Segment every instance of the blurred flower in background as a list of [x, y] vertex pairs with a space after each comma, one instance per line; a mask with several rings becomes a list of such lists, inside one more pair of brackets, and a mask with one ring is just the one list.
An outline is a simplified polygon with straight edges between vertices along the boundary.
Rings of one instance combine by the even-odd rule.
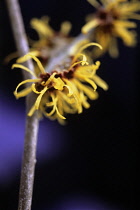
[[29, 37], [30, 50], [33, 51], [34, 51], [34, 55], [39, 57], [44, 65], [46, 65], [49, 58], [57, 54], [58, 54], [67, 47], [68, 44], [72, 41], [73, 37], [69, 36], [69, 33], [72, 27], [72, 25], [69, 21], [65, 21], [61, 23], [59, 31], [54, 30], [49, 24], [49, 18], [48, 16], [44, 16], [39, 19], [37, 18], [33, 18], [30, 23], [32, 28], [37, 32], [38, 36], [39, 39], [35, 41], [30, 38]]
[[127, 46], [132, 47], [136, 45], [136, 34], [137, 36], [136, 30], [134, 30], [137, 26], [136, 22], [132, 21], [128, 19], [140, 20], [140, 14], [137, 13], [140, 12], [140, 2], [136, 0], [130, 0], [132, 1], [124, 0], [105, 0], [101, 1], [93, 0], [88, 0], [88, 1], [92, 6], [96, 8], [96, 12], [87, 16], [87, 23], [82, 27], [82, 31], [84, 34], [89, 32], [89, 31], [93, 30], [93, 31], [90, 36], [91, 36], [90, 39], [95, 41], [102, 45], [104, 51], [100, 51], [97, 49], [94, 50], [95, 56], [99, 56], [108, 51], [111, 57], [118, 57], [119, 52], [118, 49], [117, 42], [117, 38], [122, 39], [123, 43]]
[[[49, 58], [53, 57], [57, 55], [62, 51], [65, 50], [68, 45], [73, 39], [73, 37], [68, 35], [72, 27], [72, 25], [69, 21], [65, 21], [61, 23], [60, 28], [61, 29], [57, 31], [52, 28], [49, 24], [50, 19], [48, 16], [44, 16], [39, 19], [40, 18], [32, 18], [30, 22], [31, 28], [35, 32], [37, 33], [37, 37], [36, 40], [32, 39], [28, 34], [29, 45], [31, 53], [36, 56], [42, 61], [43, 66], [47, 65]], [[11, 53], [5, 57], [5, 63], [7, 63], [11, 60], [18, 57], [18, 52], [13, 52]]]

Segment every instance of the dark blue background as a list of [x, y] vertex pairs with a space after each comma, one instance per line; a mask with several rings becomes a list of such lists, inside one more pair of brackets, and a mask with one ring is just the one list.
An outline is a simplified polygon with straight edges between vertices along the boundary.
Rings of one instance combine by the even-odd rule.
[[[52, 122], [47, 119], [43, 119], [40, 124], [39, 136], [37, 154], [37, 160], [32, 210], [96, 210], [107, 209], [136, 210], [136, 179], [138, 143], [138, 117], [139, 111], [138, 107], [139, 91], [139, 73], [140, 63], [139, 59], [140, 43], [140, 24], [138, 21], [138, 45], [134, 48], [127, 48], [119, 40], [120, 55], [118, 59], [113, 59], [106, 55], [101, 58], [101, 66], [97, 73], [109, 84], [109, 89], [106, 93], [102, 89], [98, 89], [100, 96], [97, 101], [92, 101], [90, 109], [84, 110], [83, 114], [68, 116], [68, 125], [64, 127], [60, 125], [56, 122]], [[21, 160], [23, 148], [25, 116], [25, 98], [16, 100], [13, 94], [15, 87], [22, 79], [21, 72], [10, 69], [11, 63], [4, 65], [3, 60], [6, 55], [16, 50], [6, 8], [5, 2], [0, 0], [0, 105], [0, 210], [17, 210]], [[74, 26], [70, 34], [75, 36], [80, 33], [80, 29], [83, 25], [85, 16], [93, 11], [93, 7], [84, 0], [67, 1], [61, 0], [19, 0], [27, 33], [28, 35], [34, 35], [29, 24], [31, 18], [46, 15], [51, 17], [50, 25], [56, 30], [59, 30], [59, 26], [63, 20], [70, 20]]]

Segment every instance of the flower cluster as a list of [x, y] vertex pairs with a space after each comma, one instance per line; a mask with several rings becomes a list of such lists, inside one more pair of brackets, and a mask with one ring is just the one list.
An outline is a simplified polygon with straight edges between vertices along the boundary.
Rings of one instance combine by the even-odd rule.
[[132, 1], [124, 0], [100, 0], [101, 4], [96, 0], [88, 0], [89, 3], [96, 8], [96, 12], [87, 16], [87, 22], [82, 28], [82, 32], [86, 34], [90, 31], [92, 31], [90, 38], [90, 40], [93, 40], [102, 45], [103, 49], [103, 51], [96, 50], [95, 55], [99, 56], [107, 51], [108, 51], [111, 56], [113, 57], [117, 57], [118, 55], [117, 38], [120, 38], [126, 46], [135, 46], [136, 42], [136, 34], [135, 30], [131, 30], [135, 28], [136, 28], [137, 24], [133, 21], [129, 21], [129, 19], [136, 19], [140, 20], [140, 14], [136, 13], [140, 11], [140, 4], [139, 0], [130, 0]]
[[[51, 119], [56, 119], [62, 124], [64, 124], [66, 114], [71, 114], [76, 113], [81, 114], [84, 108], [89, 108], [90, 106], [88, 99], [95, 100], [98, 96], [97, 90], [97, 85], [106, 90], [108, 89], [108, 85], [98, 76], [97, 76], [96, 72], [100, 65], [100, 61], [96, 61], [95, 64], [90, 64], [86, 55], [87, 54], [83, 54], [83, 50], [90, 46], [95, 45], [101, 48], [101, 46], [95, 43], [88, 43], [80, 48], [75, 55], [70, 56], [52, 70], [51, 73], [46, 72], [42, 64], [37, 57], [30, 53], [18, 59], [16, 64], [13, 65], [12, 68], [20, 68], [28, 72], [34, 76], [34, 79], [30, 79], [23, 81], [17, 86], [15, 92], [14, 90], [14, 95], [18, 98], [23, 97], [34, 91], [37, 97], [35, 103], [29, 111], [28, 116], [32, 116], [35, 111], [38, 110], [43, 114]], [[40, 73], [33, 72], [29, 69], [20, 63], [26, 60], [30, 59], [31, 57], [37, 64]], [[32, 83], [30, 86], [18, 92], [18, 88], [22, 85], [27, 83]]]
[[[137, 0], [99, 0], [101, 1], [93, 0], [86, 0], [93, 6], [96, 8], [96, 12], [87, 16], [87, 23], [81, 28], [82, 34], [74, 38], [69, 36], [69, 33], [71, 29], [71, 22], [66, 21], [61, 24], [59, 33], [53, 30], [49, 23], [49, 19], [46, 15], [40, 19], [34, 18], [31, 21], [31, 27], [37, 32], [39, 39], [36, 41], [30, 39], [30, 52], [24, 56], [17, 59], [17, 63], [12, 66], [12, 68], [19, 68], [30, 73], [34, 78], [23, 81], [18, 85], [14, 93], [17, 99], [18, 98], [26, 96], [32, 92], [36, 95], [36, 100], [29, 112], [27, 116], [32, 116], [37, 109], [40, 113], [52, 119], [57, 119], [61, 124], [65, 124], [66, 114], [82, 113], [83, 108], [90, 108], [89, 99], [94, 100], [98, 98], [97, 85], [106, 90], [108, 89], [108, 85], [96, 74], [96, 72], [100, 65], [100, 61], [93, 62], [93, 57], [96, 58], [107, 52], [113, 57], [117, 57], [119, 53], [117, 43], [118, 38], [122, 39], [125, 45], [130, 46], [135, 46], [136, 42], [136, 30], [131, 30], [136, 28], [137, 24], [129, 19], [139, 20], [140, 16], [138, 13], [140, 10], [140, 2]], [[21, 64], [31, 58], [34, 60], [34, 72]], [[20, 91], [18, 91], [19, 87], [27, 83], [31, 83], [31, 85]], [[87, 52], [83, 51], [88, 47], [94, 45], [99, 46]], [[94, 41], [93, 44], [89, 42]]]

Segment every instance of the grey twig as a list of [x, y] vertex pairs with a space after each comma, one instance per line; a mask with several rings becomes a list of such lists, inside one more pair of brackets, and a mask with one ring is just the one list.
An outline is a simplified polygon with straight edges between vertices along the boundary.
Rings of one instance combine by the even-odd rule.
[[[31, 117], [27, 117], [26, 120], [25, 140], [24, 145], [24, 150], [22, 166], [21, 175], [20, 188], [19, 197], [19, 201], [18, 210], [30, 210], [31, 208], [32, 200], [33, 188], [34, 178], [34, 174], [36, 159], [36, 151], [37, 143], [38, 129], [39, 121], [37, 117], [37, 112]], [[12, 28], [15, 41], [17, 49], [19, 56], [23, 56], [29, 52], [29, 49], [25, 31], [23, 21], [19, 4], [17, 0], [6, 0], [8, 11], [10, 18]], [[28, 112], [33, 103], [35, 99], [33, 95], [31, 93], [26, 99], [26, 104], [27, 112]], [[33, 70], [33, 64], [31, 60], [30, 60], [25, 63], [25, 64], [29, 69]], [[30, 79], [33, 77], [27, 72], [23, 71], [23, 75], [24, 79]]]

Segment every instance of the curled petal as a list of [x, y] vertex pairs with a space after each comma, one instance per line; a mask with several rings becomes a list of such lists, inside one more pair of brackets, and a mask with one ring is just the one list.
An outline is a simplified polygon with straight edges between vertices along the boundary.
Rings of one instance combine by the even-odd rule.
[[53, 108], [51, 112], [50, 113], [46, 113], [48, 117], [49, 116], [53, 115], [56, 110], [57, 115], [62, 119], [67, 119], [65, 117], [61, 115], [58, 109], [56, 103], [57, 105], [57, 101], [58, 99], [54, 97], [53, 93], [51, 96], [52, 98], [52, 103], [48, 103], [45, 105], [49, 106], [53, 106]]
[[28, 68], [22, 65], [18, 64], [13, 64], [12, 66], [12, 70], [14, 68], [20, 68], [28, 72], [33, 76], [36, 77], [36, 75]]
[[18, 92], [15, 93], [14, 91], [14, 95], [15, 95], [17, 99], [21, 97], [25, 97], [26, 96], [30, 93], [31, 93], [32, 90], [31, 87], [28, 87], [26, 88], [21, 91], [17, 93]]
[[[85, 61], [79, 61], [74, 63], [68, 68], [71, 69], [78, 64], [80, 64], [84, 63], [85, 65]], [[86, 62], [86, 65], [88, 65], [88, 62]]]
[[102, 48], [102, 46], [100, 44], [93, 42], [89, 43], [88, 43], [83, 46], [79, 49], [78, 53], [80, 53], [87, 48], [91, 46], [96, 46], [100, 48], [101, 50]]
[[21, 63], [26, 61], [32, 58], [35, 62], [36, 61], [37, 64], [41, 72], [41, 73], [45, 73], [45, 72], [44, 68], [42, 64], [37, 57], [32, 54], [33, 53], [29, 53], [27, 54], [22, 57], [18, 59], [17, 58], [17, 63]]
[[40, 90], [40, 92], [36, 90], [35, 83], [33, 83], [31, 87], [32, 91], [37, 94], [40, 94], [41, 92]]
[[[41, 80], [39, 79], [27, 79], [29, 80], [25, 80], [20, 83], [19, 83], [14, 92], [14, 94], [16, 97], [17, 98], [18, 98], [18, 94], [17, 91], [20, 86], [27, 83], [34, 82], [39, 82]], [[20, 97], [22, 97], [21, 95]]]
[[68, 96], [72, 96], [73, 92], [71, 88], [67, 85], [64, 86], [68, 89], [68, 92], [69, 90]]

